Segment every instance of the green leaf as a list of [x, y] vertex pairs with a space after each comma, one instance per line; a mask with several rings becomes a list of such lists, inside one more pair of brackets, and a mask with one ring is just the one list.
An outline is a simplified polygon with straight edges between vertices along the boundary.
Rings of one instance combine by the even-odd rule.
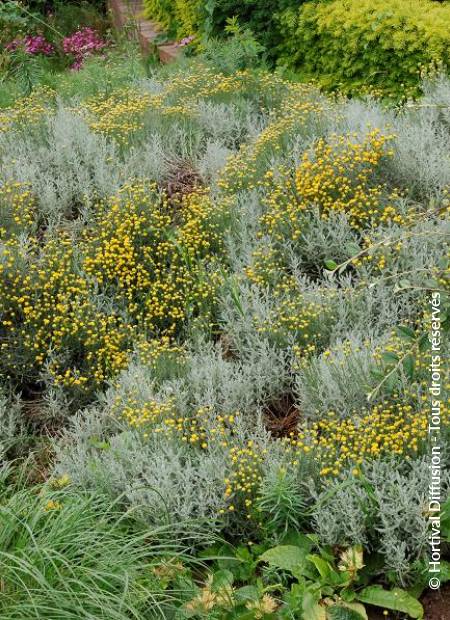
[[366, 610], [363, 604], [357, 603], [351, 602], [353, 603], [348, 603], [342, 602], [344, 603], [340, 603], [345, 607], [354, 611], [360, 615], [364, 620], [368, 620], [368, 618]]
[[427, 333], [425, 333], [420, 336], [418, 343], [419, 343], [419, 350], [420, 352], [424, 352], [428, 350], [430, 346]]
[[332, 620], [368, 620], [368, 618], [364, 606], [361, 604], [356, 603], [351, 605], [341, 604], [334, 605], [329, 608], [328, 613], [328, 617]]
[[412, 618], [422, 619], [424, 612], [421, 603], [405, 591], [401, 589], [397, 588], [388, 591], [379, 586], [368, 586], [358, 593], [357, 598], [361, 602], [384, 608], [402, 612], [407, 614]]
[[259, 560], [268, 563], [269, 565], [282, 570], [293, 571], [300, 568], [306, 561], [307, 551], [296, 546], [290, 545], [281, 545], [268, 550], [260, 556]]
[[324, 607], [319, 605], [317, 598], [310, 592], [305, 592], [303, 599], [302, 609], [304, 618], [310, 620], [327, 620], [327, 616], [326, 611]]
[[412, 354], [408, 354], [403, 361], [403, 366], [405, 373], [410, 380], [414, 379], [414, 374], [415, 362], [414, 357]]
[[390, 373], [384, 384], [385, 390], [389, 393], [393, 391], [396, 386], [398, 382], [399, 377], [397, 371]]
[[259, 592], [257, 587], [252, 585], [247, 585], [249, 586], [244, 586], [235, 591], [235, 599], [239, 602], [255, 601], [259, 599]]
[[284, 545], [291, 545], [299, 547], [306, 550], [309, 553], [312, 549], [318, 542], [317, 537], [311, 534], [307, 535], [297, 531], [289, 530], [280, 542]]
[[313, 563], [322, 578], [328, 582], [330, 582], [331, 574], [335, 572], [329, 563], [318, 555], [312, 554], [307, 556], [307, 560]]
[[414, 330], [406, 326], [398, 326], [395, 331], [400, 338], [410, 341], [414, 341], [415, 339], [415, 334]]
[[450, 496], [444, 503], [441, 508], [441, 534], [445, 540], [450, 541]]
[[211, 589], [215, 592], [225, 587], [233, 585], [234, 578], [232, 572], [226, 569], [217, 571], [213, 575], [212, 587]]
[[335, 270], [338, 266], [336, 262], [333, 260], [329, 259], [324, 261], [324, 265], [327, 270], [331, 271]]
[[358, 244], [351, 242], [349, 242], [344, 246], [349, 258], [357, 254], [361, 251], [361, 249], [358, 245]]
[[394, 364], [398, 362], [399, 361], [399, 357], [394, 353], [389, 351], [384, 351], [381, 355], [383, 361], [387, 364]]

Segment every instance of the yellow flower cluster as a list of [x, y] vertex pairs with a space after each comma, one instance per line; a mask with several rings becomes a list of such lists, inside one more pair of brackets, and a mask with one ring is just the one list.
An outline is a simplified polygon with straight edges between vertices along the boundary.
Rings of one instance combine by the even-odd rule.
[[[229, 449], [229, 454], [230, 468], [228, 477], [223, 480], [226, 486], [225, 493], [225, 497], [230, 500], [239, 499], [243, 501], [243, 506], [239, 507], [247, 511], [249, 519], [253, 500], [257, 493], [261, 480], [261, 466], [265, 460], [266, 450], [261, 451], [259, 447], [255, 444], [253, 440], [249, 440], [245, 447], [233, 446]], [[233, 512], [237, 508], [233, 502], [228, 505], [228, 511]]]
[[35, 199], [30, 189], [26, 184], [20, 183], [5, 183], [0, 188], [0, 239], [6, 239], [19, 236], [17, 235], [31, 229], [35, 221], [36, 208]]
[[[359, 231], [371, 226], [390, 221], [403, 223], [402, 216], [397, 213], [393, 203], [398, 196], [394, 191], [387, 194], [386, 188], [373, 180], [375, 172], [383, 157], [393, 154], [386, 147], [393, 136], [385, 136], [375, 129], [368, 134], [364, 140], [360, 141], [354, 136], [332, 136], [329, 140], [319, 139], [311, 151], [305, 152], [295, 174], [295, 179], [291, 178], [288, 170], [280, 167], [279, 174], [280, 180], [276, 179], [266, 199], [267, 211], [262, 218], [263, 230], [281, 241], [287, 237], [297, 241], [302, 231], [302, 222], [304, 213], [312, 208], [318, 208], [323, 219], [327, 219], [332, 211], [346, 213], [353, 228]], [[266, 175], [267, 183], [272, 179], [273, 173], [269, 171]]]
[[[94, 131], [114, 139], [120, 144], [128, 144], [134, 134], [144, 127], [143, 116], [152, 104], [152, 96], [132, 89], [122, 89], [107, 97], [94, 97], [84, 102], [81, 112], [85, 117], [90, 128]], [[77, 107], [76, 112], [81, 111]]]
[[164, 194], [159, 196], [156, 186], [137, 183], [124, 187], [100, 215], [96, 229], [86, 240], [86, 255], [83, 263], [84, 271], [103, 287], [116, 287], [122, 301], [126, 303], [127, 311], [140, 326], [149, 331], [170, 336], [174, 335], [188, 315], [194, 313], [200, 308], [204, 309], [203, 318], [207, 313], [206, 309], [214, 297], [218, 277], [206, 273], [203, 262], [219, 244], [218, 224], [215, 220], [217, 213], [205, 191], [191, 193], [183, 199], [178, 215], [180, 220], [178, 228], [172, 229], [173, 213]]
[[[74, 248], [69, 237], [61, 233], [59, 240], [50, 240], [40, 249], [37, 240], [33, 240], [28, 251], [17, 243], [9, 243], [4, 252], [8, 258], [0, 283], [0, 305], [2, 312], [1, 324], [7, 335], [2, 344], [3, 362], [10, 374], [26, 376], [44, 367], [50, 353], [56, 353], [47, 368], [58, 384], [83, 388], [87, 383], [101, 384], [108, 376], [124, 367], [127, 357], [127, 343], [130, 333], [119, 317], [102, 313], [89, 295], [89, 288], [87, 279], [74, 270]], [[81, 365], [63, 358], [70, 351], [82, 360]]]
[[[7, 375], [31, 377], [45, 368], [58, 384], [84, 390], [97, 387], [124, 367], [135, 343], [141, 343], [141, 354], [146, 347], [145, 342], [162, 339], [166, 353], [175, 344], [171, 341], [188, 319], [209, 322], [221, 276], [218, 270], [212, 268], [213, 254], [220, 248], [221, 238], [220, 224], [227, 207], [215, 208], [205, 191], [185, 196], [175, 214], [167, 199], [155, 186], [139, 182], [125, 186], [113, 199], [98, 203], [92, 223], [84, 229], [78, 240], [61, 230], [58, 237], [50, 238], [36, 230], [25, 244], [12, 234], [32, 225], [35, 201], [28, 189], [17, 184], [5, 185], [0, 192], [0, 205], [6, 216], [2, 236], [7, 235], [2, 255], [0, 287], [1, 328], [5, 335], [2, 340], [2, 366]], [[106, 293], [114, 302], [114, 310], [102, 305], [101, 296]], [[147, 344], [147, 354], [153, 355], [151, 347]]]
[[55, 97], [55, 91], [48, 87], [40, 86], [33, 90], [29, 96], [23, 97], [16, 100], [13, 106], [0, 109], [0, 133], [5, 133], [10, 131], [14, 128], [18, 128], [25, 125], [31, 127], [41, 120], [48, 110]]
[[321, 338], [320, 325], [327, 312], [327, 308], [315, 302], [308, 301], [299, 291], [288, 298], [276, 294], [280, 291], [277, 286], [273, 293], [278, 302], [264, 320], [255, 317], [255, 330], [262, 334], [270, 335], [279, 342], [283, 342], [289, 336], [294, 336], [297, 344], [311, 352], [315, 350], [315, 343]]
[[186, 350], [181, 346], [177, 345], [167, 336], [163, 336], [158, 339], [147, 340], [143, 339], [137, 342], [135, 346], [140, 362], [153, 369], [165, 367], [165, 368], [182, 367], [186, 359]]
[[274, 107], [270, 111], [270, 121], [266, 128], [260, 133], [253, 144], [243, 144], [238, 153], [230, 157], [224, 169], [218, 182], [218, 186], [225, 193], [232, 193], [244, 189], [252, 190], [258, 188], [268, 189], [273, 181], [273, 173], [270, 168], [273, 157], [280, 153], [294, 133], [300, 131], [313, 122], [318, 122], [324, 111], [323, 105], [318, 100], [318, 94], [316, 89], [310, 85], [305, 84], [289, 85], [287, 96], [283, 106], [279, 113]]
[[[343, 420], [339, 420], [335, 415], [330, 414], [314, 424], [310, 430], [308, 440], [314, 447], [315, 456], [322, 464], [321, 475], [337, 475], [342, 468], [350, 464], [360, 465], [365, 461], [380, 457], [392, 455], [401, 456], [413, 456], [426, 441], [428, 436], [428, 410], [416, 411], [411, 404], [395, 403], [396, 404], [377, 405], [361, 416]], [[450, 409], [445, 405], [441, 413], [443, 426], [450, 423]], [[293, 444], [298, 445], [299, 440], [293, 439]]]
[[258, 92], [268, 102], [280, 95], [280, 88], [287, 88], [287, 83], [278, 77], [263, 73], [257, 77], [249, 71], [241, 71], [231, 75], [216, 74], [210, 68], [197, 62], [195, 71], [186, 73], [180, 72], [167, 81], [157, 94], [144, 93], [136, 88], [128, 88], [119, 90], [106, 97], [102, 95], [93, 97], [83, 102], [81, 110], [77, 108], [75, 112], [80, 113], [85, 117], [91, 129], [108, 137], [125, 146], [130, 144], [134, 136], [145, 127], [146, 120], [153, 112], [161, 118], [192, 119], [197, 116], [199, 103], [205, 100], [232, 101], [235, 96], [248, 94], [254, 97]]

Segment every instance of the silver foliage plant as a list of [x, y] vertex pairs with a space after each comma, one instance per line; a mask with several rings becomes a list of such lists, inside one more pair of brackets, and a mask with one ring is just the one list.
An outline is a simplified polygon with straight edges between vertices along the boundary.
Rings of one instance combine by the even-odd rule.
[[[355, 477], [350, 474], [331, 483], [316, 494], [316, 502], [313, 516], [314, 526], [321, 539], [329, 544], [364, 544], [371, 549], [380, 553], [383, 557], [383, 571], [391, 571], [403, 585], [407, 584], [416, 571], [421, 571], [420, 562], [426, 558], [429, 531], [428, 514], [429, 461], [425, 456], [416, 460], [399, 462], [395, 460], [375, 461], [364, 466], [361, 478]], [[443, 469], [442, 489], [444, 497], [450, 490], [450, 477], [447, 460]]]
[[[57, 442], [57, 474], [67, 474], [80, 487], [95, 487], [133, 507], [152, 524], [198, 519], [207, 521], [212, 530], [220, 529], [219, 512], [224, 506], [224, 474], [229, 466], [226, 450], [214, 446], [199, 452], [162, 435], [145, 438], [116, 414], [115, 403], [173, 402], [182, 415], [206, 406], [212, 422], [220, 415], [235, 415], [234, 432], [238, 446], [253, 438], [260, 450], [267, 450], [259, 499], [263, 513], [272, 517], [274, 528], [282, 531], [302, 520], [301, 510], [314, 509], [310, 525], [328, 544], [363, 544], [382, 553], [386, 568], [406, 584], [423, 553], [426, 537], [423, 503], [427, 484], [426, 463], [420, 459], [403, 464], [380, 461], [363, 465], [364, 483], [351, 475], [329, 484], [319, 480], [317, 464], [301, 459], [297, 469], [281, 474], [286, 465], [277, 442], [273, 440], [264, 425], [264, 413], [273, 400], [289, 393], [304, 419], [315, 420], [330, 410], [347, 419], [367, 405], [366, 394], [373, 386], [374, 352], [388, 341], [394, 327], [415, 318], [424, 295], [414, 289], [425, 285], [431, 264], [437, 264], [447, 250], [448, 222], [431, 217], [416, 224], [406, 240], [401, 227], [393, 224], [371, 231], [372, 238], [402, 244], [394, 259], [389, 257], [382, 276], [371, 262], [328, 281], [324, 275], [324, 261], [344, 262], [354, 253], [358, 238], [344, 214], [334, 214], [326, 221], [312, 204], [296, 242], [282, 242], [276, 245], [291, 280], [308, 301], [325, 308], [319, 319], [321, 338], [317, 351], [308, 355], [300, 368], [296, 364], [293, 338], [280, 342], [257, 329], [258, 324], [270, 322], [278, 303], [268, 289], [251, 284], [242, 275], [256, 251], [272, 247], [275, 242], [269, 235], [258, 236], [264, 205], [262, 190], [246, 188], [235, 195], [231, 223], [224, 235], [226, 272], [217, 313], [222, 335], [215, 343], [189, 334], [186, 357], [175, 368], [149, 367], [136, 355], [112, 385], [72, 418], [68, 432]], [[72, 216], [76, 204], [81, 218], [90, 218], [90, 206], [99, 198], [109, 195], [129, 179], [146, 178], [164, 186], [178, 163], [187, 164], [221, 201], [218, 181], [229, 156], [237, 151], [242, 142], [254, 140], [267, 124], [266, 114], [256, 113], [254, 101], [222, 104], [200, 103], [197, 119], [190, 124], [168, 123], [149, 114], [142, 134], [124, 155], [114, 144], [91, 131], [85, 121], [62, 102], [31, 133], [7, 132], [0, 135], [0, 181], [27, 181], [38, 197], [40, 213], [51, 227]], [[393, 156], [383, 163], [380, 179], [408, 190], [397, 206], [405, 213], [412, 206], [424, 212], [445, 200], [444, 190], [450, 183], [449, 136], [450, 85], [446, 78], [429, 85], [422, 103], [395, 114], [373, 101], [332, 101], [329, 119], [309, 122], [288, 141], [288, 153], [271, 155], [263, 166], [276, 169], [280, 163], [293, 168], [317, 138], [335, 133], [353, 133], [362, 136], [373, 127], [392, 134]], [[0, 457], [6, 453], [23, 429], [20, 405], [0, 395]], [[69, 405], [52, 386], [43, 397], [48, 418], [54, 419]], [[154, 79], [142, 81], [141, 87], [153, 93], [161, 92], [161, 84]], [[394, 291], [406, 276], [413, 288]], [[445, 473], [444, 492], [450, 484]]]

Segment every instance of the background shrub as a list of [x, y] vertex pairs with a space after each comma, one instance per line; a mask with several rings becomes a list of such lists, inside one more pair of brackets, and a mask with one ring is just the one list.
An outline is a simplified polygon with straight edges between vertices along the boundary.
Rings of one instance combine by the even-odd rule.
[[301, 2], [294, 0], [211, 0], [207, 3], [196, 0], [144, 0], [146, 14], [149, 18], [158, 22], [168, 30], [170, 34], [180, 37], [196, 34], [205, 34], [210, 37], [215, 37], [223, 35], [228, 19], [236, 18], [240, 26], [248, 28], [252, 31], [259, 43], [265, 47], [269, 58], [273, 58], [276, 46], [281, 43], [282, 37], [281, 25], [277, 17], [280, 11], [297, 8]]
[[449, 63], [449, 49], [450, 31], [448, 27], [450, 16], [450, 5], [423, 0], [384, 0], [374, 3], [369, 0], [335, 0], [329, 3], [308, 2], [299, 9], [289, 8], [283, 12], [280, 21], [285, 40], [279, 48], [282, 64], [299, 69], [305, 78], [318, 78], [323, 85], [330, 88], [338, 88], [352, 94], [369, 87], [382, 88], [385, 93], [396, 96], [403, 94], [417, 94], [420, 70], [432, 64], [441, 64], [447, 67]]
[[236, 17], [240, 25], [250, 28], [259, 41], [265, 48], [269, 58], [273, 58], [276, 46], [281, 42], [282, 32], [280, 28], [280, 23], [277, 18], [279, 13], [285, 10], [298, 8], [302, 1], [298, 0], [214, 0], [202, 4], [202, 20], [206, 33], [217, 35], [222, 33], [228, 19]]
[[144, 0], [145, 13], [147, 17], [159, 23], [166, 29], [169, 34], [180, 38], [197, 33], [200, 29], [200, 4], [199, 0]]

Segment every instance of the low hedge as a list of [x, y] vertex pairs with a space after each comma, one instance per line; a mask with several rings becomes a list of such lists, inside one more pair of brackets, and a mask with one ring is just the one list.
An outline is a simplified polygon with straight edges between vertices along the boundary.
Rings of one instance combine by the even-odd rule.
[[349, 94], [361, 93], [366, 89], [373, 88], [393, 97], [418, 94], [421, 70], [432, 66], [441, 65], [447, 69], [450, 65], [450, 2], [437, 3], [432, 0], [333, 0], [329, 2], [309, 2], [302, 5], [299, 10], [288, 9], [280, 16], [280, 26], [284, 33], [284, 41], [278, 48], [279, 64], [298, 70], [305, 79], [317, 78], [324, 87], [341, 90]]

